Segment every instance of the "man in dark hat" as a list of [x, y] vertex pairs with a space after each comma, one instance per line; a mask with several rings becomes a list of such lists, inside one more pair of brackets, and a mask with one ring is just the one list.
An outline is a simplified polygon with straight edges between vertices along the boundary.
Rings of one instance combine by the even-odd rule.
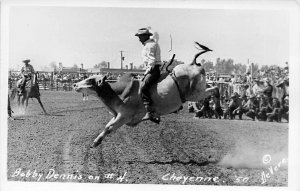
[[269, 122], [273, 122], [273, 120], [278, 121], [276, 122], [281, 122], [281, 105], [278, 99], [279, 98], [274, 97], [272, 101], [271, 110], [271, 112], [269, 113], [267, 113], [267, 121]]
[[237, 92], [234, 92], [232, 96], [231, 95], [231, 100], [229, 104], [229, 113], [230, 119], [234, 119], [235, 115], [239, 115], [239, 119], [242, 119], [242, 115], [243, 113], [241, 109], [242, 108], [241, 99], [240, 101], [239, 96]]
[[25, 64], [21, 69], [21, 77], [22, 75], [21, 88], [20, 86], [21, 92], [18, 94], [21, 95], [24, 93], [26, 82], [31, 79], [32, 75], [34, 74], [34, 70], [33, 66], [29, 64], [30, 60], [28, 59], [24, 60], [23, 61], [24, 65]]
[[255, 104], [255, 95], [253, 94], [251, 95], [250, 95], [249, 99], [245, 105], [243, 105], [244, 111], [246, 115], [247, 116], [251, 118], [253, 119], [251, 120], [255, 120], [256, 113], [258, 108], [258, 106], [259, 105]]
[[221, 116], [223, 116], [223, 111], [221, 106], [221, 102], [218, 98], [217, 100], [216, 97], [214, 95], [210, 96], [212, 97], [212, 101], [213, 105], [212, 109], [215, 115], [216, 119], [221, 119]]
[[267, 117], [267, 113], [272, 111], [270, 103], [268, 101], [267, 97], [264, 95], [263, 94], [260, 98], [259, 108], [257, 116], [258, 120], [266, 121]]
[[146, 72], [145, 72], [141, 87], [141, 91], [143, 102], [147, 111], [145, 116], [144, 116], [142, 120], [150, 120], [156, 123], [160, 123], [160, 117], [157, 115], [155, 113], [151, 108], [152, 100], [151, 101], [150, 90], [151, 86], [155, 84], [159, 78], [160, 77], [161, 55], [160, 47], [159, 44], [153, 39], [149, 37], [153, 35], [147, 28], [142, 28], [138, 30], [138, 32], [134, 35], [138, 37], [140, 41], [143, 45], [142, 54], [143, 63], [146, 67]]
[[248, 99], [247, 95], [244, 93], [241, 97], [240, 95], [241, 104], [244, 105], [247, 103]]

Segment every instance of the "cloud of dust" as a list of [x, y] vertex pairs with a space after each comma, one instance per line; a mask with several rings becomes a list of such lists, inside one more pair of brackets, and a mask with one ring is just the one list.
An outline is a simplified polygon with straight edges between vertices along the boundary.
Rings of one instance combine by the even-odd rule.
[[35, 112], [30, 110], [30, 108], [27, 108], [26, 112], [25, 112], [24, 108], [20, 107], [22, 106], [18, 107], [17, 105], [13, 104], [12, 106], [11, 104], [12, 113], [12, 117], [19, 117], [31, 115], [36, 113]]
[[14, 109], [12, 106], [12, 112], [13, 110], [12, 116], [15, 117], [24, 116], [25, 115], [25, 111], [20, 108], [15, 107]]
[[287, 168], [288, 152], [288, 151], [287, 147], [284, 148], [280, 148], [273, 151], [267, 150], [261, 150], [257, 149], [254, 145], [244, 144], [237, 144], [234, 150], [226, 154], [221, 161], [217, 164], [228, 168], [230, 167], [233, 168], [267, 168], [271, 166], [275, 166], [279, 164], [280, 168]]

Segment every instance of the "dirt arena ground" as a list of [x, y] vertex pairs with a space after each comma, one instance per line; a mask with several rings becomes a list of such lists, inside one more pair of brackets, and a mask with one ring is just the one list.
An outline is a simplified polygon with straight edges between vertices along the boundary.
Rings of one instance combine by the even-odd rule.
[[164, 116], [160, 125], [148, 122], [144, 122], [135, 127], [123, 126], [114, 133], [105, 138], [100, 146], [95, 149], [88, 148], [92, 141], [104, 127], [111, 117], [104, 105], [94, 97], [90, 96], [88, 101], [83, 101], [81, 94], [73, 92], [42, 91], [42, 102], [50, 115], [44, 115], [36, 100], [30, 100], [27, 115], [19, 115], [16, 108], [16, 101], [12, 102], [12, 107], [16, 120], [8, 122], [8, 180], [13, 181], [68, 182], [110, 183], [129, 184], [169, 184], [200, 185], [287, 186], [288, 182], [288, 122], [275, 123], [252, 121], [248, 119], [238, 120], [194, 119], [192, 113], [188, 113], [186, 105], [181, 113]]

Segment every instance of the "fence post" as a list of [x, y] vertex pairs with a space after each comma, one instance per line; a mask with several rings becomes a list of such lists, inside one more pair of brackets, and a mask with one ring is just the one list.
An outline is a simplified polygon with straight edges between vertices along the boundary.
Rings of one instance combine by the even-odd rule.
[[44, 78], [43, 82], [44, 90], [46, 90], [46, 80]]

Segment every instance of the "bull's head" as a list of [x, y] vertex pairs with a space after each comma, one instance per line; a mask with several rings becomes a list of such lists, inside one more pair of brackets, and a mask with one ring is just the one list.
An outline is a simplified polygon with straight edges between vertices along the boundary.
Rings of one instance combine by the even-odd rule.
[[192, 62], [188, 64], [184, 64], [178, 65], [174, 68], [174, 72], [181, 88], [183, 88], [182, 91], [185, 92], [185, 97], [187, 101], [196, 101], [204, 99], [206, 97], [205, 93], [206, 85], [206, 76], [204, 68], [201, 64], [196, 61], [199, 56], [204, 53], [212, 50], [202, 45], [197, 42], [195, 42], [197, 49], [202, 50], [202, 51], [196, 54]]
[[97, 90], [99, 90], [99, 88], [105, 84], [106, 76], [100, 75], [94, 75], [96, 76], [92, 76], [73, 85], [73, 89], [77, 92], [88, 93], [88, 94], [97, 95]]

